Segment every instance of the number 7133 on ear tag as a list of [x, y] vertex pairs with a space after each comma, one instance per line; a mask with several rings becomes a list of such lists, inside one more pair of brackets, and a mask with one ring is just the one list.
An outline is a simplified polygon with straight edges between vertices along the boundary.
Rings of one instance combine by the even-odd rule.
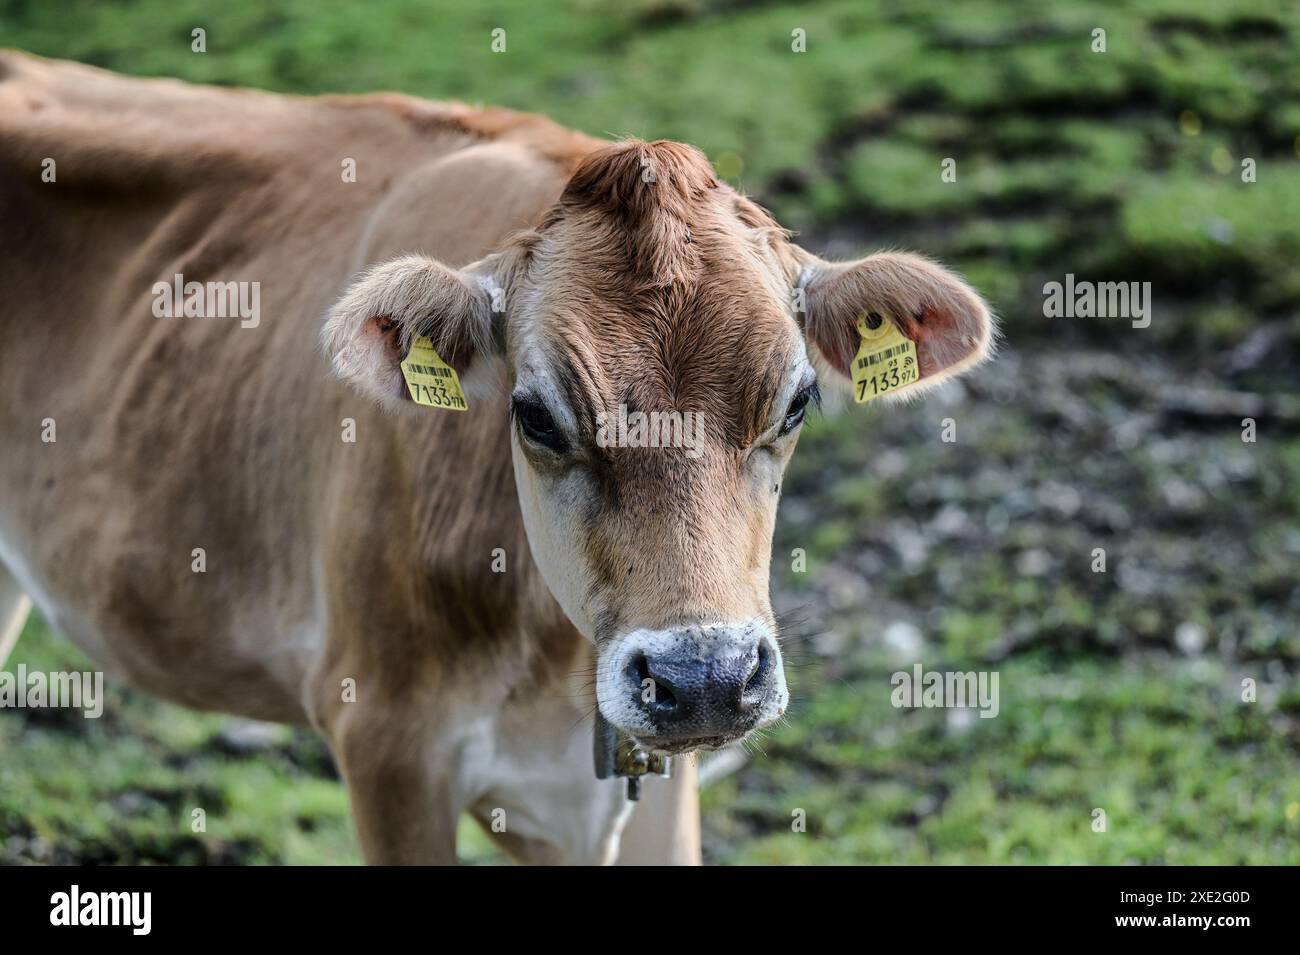
[[919, 369], [914, 341], [904, 336], [889, 317], [875, 312], [858, 316], [856, 326], [861, 340], [850, 369], [856, 404], [864, 403], [900, 389], [919, 380]]
[[423, 406], [444, 410], [467, 411], [467, 403], [456, 371], [442, 360], [427, 337], [419, 336], [413, 340], [409, 353], [400, 366], [412, 400]]

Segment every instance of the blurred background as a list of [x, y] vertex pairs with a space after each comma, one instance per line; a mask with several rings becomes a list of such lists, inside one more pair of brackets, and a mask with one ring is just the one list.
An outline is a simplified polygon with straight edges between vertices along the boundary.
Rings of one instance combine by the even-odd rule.
[[[787, 725], [705, 769], [705, 861], [720, 863], [1300, 863], [1300, 401], [1300, 9], [1268, 0], [1065, 3], [707, 0], [282, 3], [169, 0], [0, 0], [0, 44], [134, 73], [302, 93], [389, 90], [539, 111], [592, 134], [687, 140], [706, 151], [721, 176], [769, 207], [811, 249], [836, 257], [901, 246], [944, 258], [984, 292], [1003, 318], [999, 360], [920, 403], [812, 419], [786, 482], [774, 553], [774, 602], [788, 622], [793, 702]], [[85, 721], [77, 710], [0, 710], [0, 862], [332, 863], [358, 861], [343, 792], [324, 747], [310, 734], [193, 713], [111, 685], [104, 718]], [[1000, 714], [893, 708], [889, 675], [920, 661], [926, 669], [999, 671]], [[1044, 317], [1044, 283], [1077, 279], [1152, 282], [1153, 321]], [[89, 669], [81, 655], [33, 617], [6, 669]], [[466, 826], [461, 851], [467, 861], [497, 861], [485, 839]], [[190, 833], [189, 809], [206, 807], [208, 833]], [[207, 30], [207, 53], [190, 52], [192, 28]], [[494, 28], [506, 29], [507, 52], [490, 52]], [[791, 832], [793, 810], [806, 810], [807, 833]], [[956, 182], [941, 181], [943, 159], [956, 159]], [[1093, 809], [1106, 810], [1107, 832], [1093, 832]], [[1257, 701], [1242, 702], [1242, 680], [1255, 680]], [[1242, 441], [1245, 417], [1256, 419], [1256, 441]], [[806, 53], [792, 52], [794, 30], [805, 30]], [[1095, 548], [1106, 550], [1106, 572], [1093, 572]], [[956, 423], [956, 442], [941, 440], [945, 418]], [[792, 570], [794, 549], [806, 552], [806, 571]]]

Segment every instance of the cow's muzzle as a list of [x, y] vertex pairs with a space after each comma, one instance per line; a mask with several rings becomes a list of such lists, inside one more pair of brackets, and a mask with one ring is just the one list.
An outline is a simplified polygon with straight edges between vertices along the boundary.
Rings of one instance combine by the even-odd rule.
[[753, 620], [744, 624], [633, 631], [615, 639], [602, 655], [598, 685], [598, 702], [605, 719], [652, 748], [679, 752], [703, 746], [716, 747], [732, 741], [777, 719], [785, 710], [788, 698], [779, 646], [764, 623]]

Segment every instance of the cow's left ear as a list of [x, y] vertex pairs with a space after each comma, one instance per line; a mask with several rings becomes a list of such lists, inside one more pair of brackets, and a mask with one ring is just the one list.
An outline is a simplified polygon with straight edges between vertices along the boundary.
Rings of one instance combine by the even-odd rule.
[[328, 312], [321, 333], [321, 343], [335, 374], [351, 387], [393, 410], [414, 407], [399, 366], [417, 337], [428, 338], [439, 358], [455, 370], [470, 400], [500, 386], [502, 343], [501, 315], [505, 297], [501, 272], [506, 271], [507, 253], [498, 253], [458, 270], [425, 256], [407, 256], [376, 265], [358, 278]]
[[871, 320], [872, 315], [890, 319], [905, 336], [915, 342], [920, 378], [896, 391], [896, 396], [917, 394], [968, 369], [988, 357], [994, 334], [994, 319], [981, 296], [957, 275], [919, 255], [883, 252], [849, 263], [830, 263], [804, 252], [798, 288], [802, 290], [803, 324], [810, 352], [846, 387], [850, 382], [850, 366], [860, 345], [859, 319]]

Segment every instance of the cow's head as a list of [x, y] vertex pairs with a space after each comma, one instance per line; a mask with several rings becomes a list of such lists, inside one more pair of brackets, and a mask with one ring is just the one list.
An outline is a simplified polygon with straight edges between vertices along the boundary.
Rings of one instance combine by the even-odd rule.
[[956, 275], [923, 258], [894, 252], [832, 265], [802, 250], [758, 207], [716, 181], [704, 156], [681, 144], [625, 142], [600, 150], [581, 163], [554, 209], [538, 228], [463, 270], [415, 256], [375, 267], [334, 307], [324, 332], [338, 375], [389, 405], [410, 405], [398, 365], [413, 335], [426, 335], [471, 388], [493, 378], [509, 382], [515, 478], [532, 554], [569, 619], [598, 647], [598, 706], [607, 720], [649, 745], [674, 750], [725, 743], [779, 718], [789, 701], [768, 586], [772, 535], [782, 478], [806, 415], [824, 390], [847, 389], [861, 316], [886, 315], [915, 343], [921, 379], [897, 394], [914, 395], [980, 361], [990, 350], [991, 318], [981, 298]]

